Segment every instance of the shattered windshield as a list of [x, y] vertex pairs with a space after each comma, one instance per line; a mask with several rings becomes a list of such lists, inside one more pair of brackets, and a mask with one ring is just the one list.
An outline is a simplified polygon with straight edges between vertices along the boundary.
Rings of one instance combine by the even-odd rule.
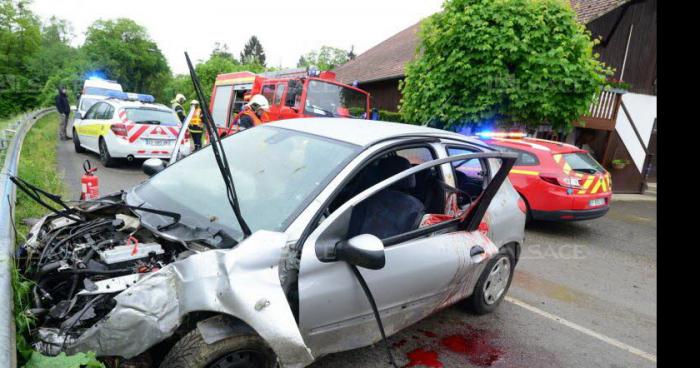
[[351, 117], [362, 118], [366, 110], [366, 95], [353, 89], [315, 80], [311, 80], [309, 83], [305, 106], [305, 112], [310, 115], [332, 117]]
[[[258, 230], [283, 231], [306, 205], [337, 173], [359, 151], [360, 147], [331, 139], [280, 128], [261, 126], [227, 137], [222, 143], [230, 164], [243, 217], [253, 232]], [[190, 226], [222, 228], [231, 236], [238, 240], [242, 239], [242, 233], [227, 199], [225, 186], [209, 146], [176, 163], [132, 190], [127, 198], [130, 205], [138, 205], [145, 202], [147, 207], [176, 212], [182, 214], [181, 222]], [[167, 224], [170, 220], [164, 217], [162, 222], [151, 226]]]

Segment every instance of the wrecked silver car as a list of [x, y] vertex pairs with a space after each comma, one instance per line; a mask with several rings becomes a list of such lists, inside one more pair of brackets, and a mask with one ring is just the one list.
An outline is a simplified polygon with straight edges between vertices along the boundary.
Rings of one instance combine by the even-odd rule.
[[[509, 287], [522, 242], [525, 216], [518, 206], [519, 197], [506, 178], [516, 155], [497, 151], [461, 135], [418, 126], [347, 119], [316, 118], [287, 120], [250, 129], [221, 140], [219, 150], [213, 144], [166, 168], [133, 189], [58, 209], [35, 225], [21, 251], [25, 274], [36, 282], [31, 312], [39, 321], [33, 337], [34, 346], [43, 353], [93, 351], [111, 366], [127, 363], [167, 367], [304, 367], [324, 355], [373, 344], [415, 323], [441, 308], [460, 302], [478, 314], [493, 311], [503, 299]], [[230, 177], [222, 176], [222, 156], [230, 165]], [[26, 191], [37, 191], [29, 183], [20, 182]]]

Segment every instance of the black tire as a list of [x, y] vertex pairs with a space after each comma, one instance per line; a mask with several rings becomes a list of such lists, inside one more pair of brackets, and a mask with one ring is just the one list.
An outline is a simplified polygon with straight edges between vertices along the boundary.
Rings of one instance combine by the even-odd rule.
[[[492, 258], [484, 269], [475, 287], [473, 294], [464, 301], [465, 306], [474, 314], [481, 315], [490, 313], [497, 309], [500, 304], [505, 297], [508, 291], [513, 278], [515, 263], [515, 257], [511, 248], [507, 246], [503, 246], [497, 255]], [[496, 265], [502, 266], [503, 262], [508, 262], [509, 270], [509, 276], [505, 288], [500, 296], [495, 300], [487, 301], [487, 298], [484, 287], [490, 274]], [[505, 258], [507, 260], [500, 261]]]
[[526, 208], [526, 214], [525, 212], [526, 218], [525, 225], [526, 227], [532, 224], [533, 219], [532, 218], [532, 214], [531, 209], [529, 203], [522, 194], [520, 196], [525, 204]]
[[76, 153], [83, 153], [86, 151], [81, 145], [79, 138], [75, 129], [73, 129], [72, 132], [72, 140], [74, 144], [74, 148]]
[[101, 163], [106, 167], [112, 167], [116, 165], [116, 159], [112, 158], [110, 154], [104, 138], [100, 137], [98, 145], [99, 145], [99, 155]]
[[273, 368], [277, 366], [275, 354], [267, 345], [262, 338], [252, 331], [240, 331], [235, 335], [210, 344], [205, 342], [196, 328], [183, 337], [175, 344], [162, 361], [160, 368]]

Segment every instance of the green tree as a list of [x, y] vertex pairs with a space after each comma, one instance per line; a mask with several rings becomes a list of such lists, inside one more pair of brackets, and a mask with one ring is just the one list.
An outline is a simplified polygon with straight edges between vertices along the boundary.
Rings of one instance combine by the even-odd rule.
[[400, 109], [403, 120], [417, 122], [432, 121], [437, 126], [451, 128], [467, 124], [477, 125], [492, 121], [499, 123], [519, 122], [533, 125], [548, 123], [557, 128], [565, 127], [585, 113], [595, 93], [600, 90], [608, 71], [593, 52], [595, 42], [583, 25], [577, 22], [573, 11], [566, 0], [446, 0], [441, 11], [422, 22], [416, 59], [407, 66], [405, 79], [400, 87], [403, 94]]
[[313, 64], [321, 70], [331, 70], [347, 62], [350, 54], [348, 51], [342, 49], [329, 46], [322, 46], [319, 51], [313, 50], [300, 57], [296, 67], [305, 68]]
[[216, 56], [225, 58], [233, 60], [237, 62], [237, 61], [233, 55], [230, 51], [228, 45], [225, 43], [215, 42], [214, 47], [210, 56], [210, 57], [214, 57]]
[[160, 100], [163, 96], [163, 87], [171, 77], [170, 69], [164, 56], [156, 43], [152, 41], [144, 27], [129, 19], [122, 18], [114, 20], [98, 20], [87, 29], [85, 42], [82, 48], [88, 59], [100, 70], [104, 71], [108, 78], [116, 80], [121, 83], [126, 91], [152, 94]]
[[240, 54], [240, 62], [243, 64], [257, 64], [264, 67], [266, 64], [266, 58], [264, 50], [258, 38], [254, 34], [245, 45], [242, 52]]
[[46, 106], [54, 103], [54, 97], [60, 84], [66, 86], [69, 91], [69, 98], [72, 103], [76, 102], [76, 95], [81, 87], [81, 78], [84, 71], [89, 69], [90, 65], [81, 50], [73, 47], [69, 44], [73, 38], [73, 30], [71, 24], [65, 20], [51, 17], [48, 22], [42, 26], [40, 47], [28, 64], [28, 68], [32, 76], [43, 83], [43, 87], [37, 101], [38, 105]]
[[0, 117], [6, 117], [27, 110], [36, 104], [36, 95], [40, 91], [42, 83], [30, 74], [28, 64], [40, 46], [41, 40], [41, 33], [40, 22], [37, 16], [33, 14], [29, 8], [31, 1], [21, 0], [0, 0]]

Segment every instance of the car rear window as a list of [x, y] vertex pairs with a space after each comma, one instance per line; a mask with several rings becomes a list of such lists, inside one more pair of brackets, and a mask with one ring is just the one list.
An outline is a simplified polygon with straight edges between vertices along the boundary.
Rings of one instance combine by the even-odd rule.
[[590, 174], [602, 173], [606, 171], [589, 153], [581, 152], [577, 152], [573, 153], [568, 153], [562, 155], [565, 160], [574, 171]]
[[141, 124], [150, 124], [166, 126], [176, 126], [180, 124], [178, 117], [171, 111], [165, 110], [138, 108], [125, 108], [127, 118], [130, 122]]
[[508, 147], [491, 144], [495, 149], [502, 152], [510, 152], [517, 153], [518, 155], [517, 159], [514, 166], [536, 166], [540, 164], [538, 158], [534, 155], [525, 151]]

